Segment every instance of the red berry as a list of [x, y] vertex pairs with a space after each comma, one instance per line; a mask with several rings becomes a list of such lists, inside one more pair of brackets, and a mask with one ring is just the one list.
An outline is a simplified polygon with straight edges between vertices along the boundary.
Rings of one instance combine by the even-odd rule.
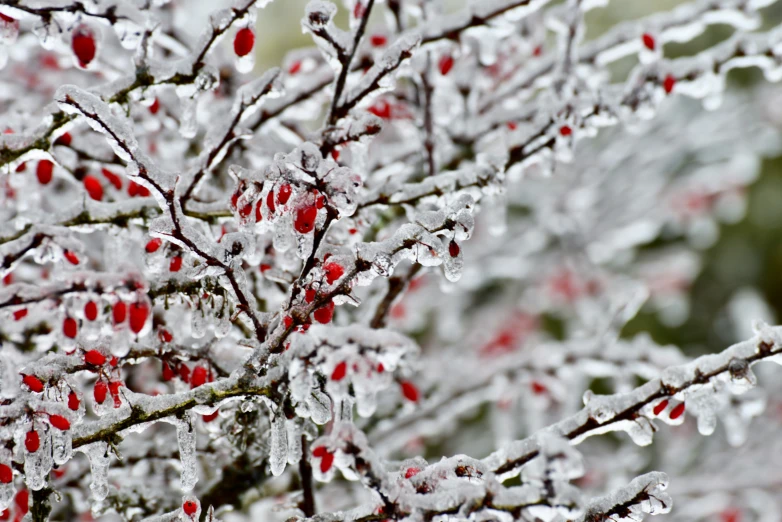
[[656, 44], [654, 37], [651, 34], [647, 33], [643, 33], [642, 38], [643, 45], [650, 50], [654, 51]]
[[148, 253], [153, 253], [157, 251], [160, 247], [162, 244], [162, 240], [159, 238], [153, 238], [147, 243], [145, 247], [145, 251]]
[[189, 500], [185, 502], [184, 501], [182, 508], [185, 514], [189, 516], [190, 516], [194, 515], [197, 511], [198, 507], [198, 504], [193, 501]]
[[0, 483], [7, 484], [13, 481], [13, 473], [11, 467], [5, 464], [0, 464]]
[[182, 381], [185, 382], [189, 382], [190, 378], [190, 370], [188, 366], [184, 364], [181, 364], [178, 369], [179, 376]]
[[454, 63], [454, 59], [449, 55], [443, 55], [440, 59], [438, 64], [441, 75], [447, 75], [453, 67]]
[[674, 407], [670, 414], [670, 419], [674, 420], [682, 416], [685, 410], [685, 403], [681, 403]]
[[244, 218], [245, 218], [251, 214], [252, 210], [252, 203], [249, 203], [245, 205], [239, 211], [240, 216]]
[[175, 256], [170, 260], [169, 269], [170, 272], [177, 272], [181, 269], [182, 263], [182, 258], [179, 256]]
[[572, 130], [570, 126], [566, 125], [563, 125], [559, 130], [560, 135], [565, 136], [563, 137], [569, 136], [572, 134]]
[[259, 201], [256, 206], [255, 217], [255, 222], [257, 223], [263, 220], [262, 212], [262, 206], [260, 201]]
[[66, 417], [59, 415], [49, 415], [49, 421], [52, 426], [60, 430], [65, 431], [70, 430], [70, 423]]
[[104, 381], [100, 380], [95, 383], [93, 394], [95, 401], [99, 404], [104, 404], [108, 391], [108, 386]]
[[42, 381], [37, 377], [33, 375], [23, 375], [23, 382], [31, 391], [36, 392], [42, 392], [44, 389], [44, 385]]
[[158, 112], [160, 106], [159, 101], [156, 97], [152, 104], [149, 108], [149, 112], [154, 115]]
[[198, 387], [206, 383], [207, 377], [207, 372], [205, 368], [201, 366], [196, 366], [192, 372], [190, 383], [192, 388]]
[[460, 248], [458, 244], [453, 240], [451, 240], [449, 244], [449, 253], [452, 258], [454, 258], [458, 256], [460, 252]]
[[314, 311], [313, 316], [315, 320], [322, 324], [327, 324], [331, 322], [333, 315], [335, 305], [334, 305], [333, 301], [328, 301], [330, 302], [326, 304]]
[[314, 300], [316, 296], [316, 292], [313, 288], [308, 288], [305, 293], [305, 301], [308, 303], [312, 303]]
[[321, 458], [326, 454], [328, 453], [328, 451], [325, 446], [321, 446], [317, 447], [312, 450], [312, 454], [314, 457]]
[[317, 209], [314, 205], [297, 209], [297, 211], [294, 223], [294, 227], [296, 231], [302, 234], [306, 234], [312, 231], [314, 228], [315, 221], [317, 217]]
[[274, 199], [274, 192], [272, 189], [267, 195], [267, 206], [269, 209], [270, 213], [274, 214], [276, 209]]
[[546, 386], [539, 382], [533, 380], [531, 383], [531, 387], [533, 392], [537, 395], [539, 395], [543, 394], [547, 392], [547, 390]]
[[66, 317], [63, 323], [63, 334], [67, 337], [72, 339], [76, 337], [78, 329], [78, 325], [75, 319], [71, 317]]
[[669, 74], [664, 79], [663, 83], [663, 87], [666, 93], [666, 94], [670, 94], [675, 86], [676, 80], [673, 76]]
[[72, 138], [70, 134], [66, 132], [60, 136], [55, 140], [54, 144], [57, 145], [69, 146], [71, 144]]
[[382, 35], [372, 35], [370, 38], [370, 42], [372, 46], [376, 47], [380, 47], [386, 45], [387, 41], [386, 37]]
[[164, 361], [162, 365], [162, 377], [164, 381], [169, 381], [173, 379], [174, 377], [174, 373], [170, 366], [167, 362]]
[[122, 386], [122, 382], [120, 381], [112, 381], [108, 383], [109, 392], [113, 397], [117, 397], [119, 395], [120, 387]]
[[7, 23], [14, 23], [16, 20], [14, 18], [10, 17], [5, 14], [0, 12], [0, 20], [1, 20]]
[[38, 434], [35, 430], [31, 430], [26, 433], [25, 439], [25, 446], [28, 452], [33, 453], [39, 449], [40, 445], [40, 439]]
[[668, 400], [663, 400], [655, 406], [653, 410], [654, 415], [658, 415], [663, 411], [664, 411], [668, 404]]
[[411, 402], [417, 402], [419, 399], [419, 393], [418, 389], [412, 382], [408, 381], [403, 381], [400, 383], [403, 396]]
[[405, 472], [405, 478], [408, 479], [416, 475], [420, 472], [420, 469], [416, 467], [409, 467]]
[[216, 411], [210, 414], [202, 416], [204, 422], [207, 423], [211, 422], [217, 418], [219, 411], [220, 410], [216, 410]]
[[97, 304], [93, 301], [89, 301], [85, 304], [84, 311], [85, 317], [90, 321], [94, 321], [97, 317], [98, 313], [98, 309]]
[[67, 261], [74, 265], [78, 265], [79, 264], [79, 260], [77, 255], [73, 252], [69, 250], [65, 250], [67, 251], [64, 251], [64, 256]]
[[378, 373], [383, 373], [385, 370], [383, 363], [381, 362], [380, 364], [379, 362], [376, 369]]
[[325, 196], [321, 195], [318, 195], [316, 199], [316, 208], [319, 209], [323, 208], [325, 205], [326, 200]]
[[340, 151], [336, 148], [331, 151], [331, 155], [334, 161], [338, 161], [340, 156]]
[[87, 27], [81, 26], [74, 31], [71, 43], [72, 49], [78, 60], [81, 67], [87, 67], [94, 58], [96, 53], [96, 44], [94, 35]]
[[240, 57], [246, 56], [252, 51], [255, 41], [255, 35], [251, 29], [246, 27], [239, 30], [236, 35], [234, 41], [234, 50], [236, 55]]
[[506, 127], [507, 125], [508, 129], [512, 131], [517, 129], [517, 124], [514, 122], [507, 122]]
[[290, 75], [294, 75], [298, 73], [300, 71], [301, 67], [301, 61], [296, 61], [289, 67], [288, 72]]
[[102, 174], [117, 190], [121, 190], [122, 186], [122, 182], [120, 177], [107, 169], [101, 169]]
[[391, 119], [391, 105], [387, 101], [383, 100], [379, 100], [369, 108], [368, 111], [377, 116], [384, 119]]
[[280, 204], [285, 205], [289, 199], [292, 192], [291, 186], [288, 184], [284, 184], [280, 186], [278, 193], [277, 199]]
[[93, 349], [86, 352], [84, 358], [87, 363], [92, 365], [99, 366], [103, 365], [106, 361], [106, 357], [99, 350]]
[[171, 333], [166, 329], [161, 329], [159, 333], [159, 336], [160, 340], [164, 342], [169, 343], [173, 340], [173, 337]]
[[73, 391], [71, 391], [68, 396], [68, 408], [73, 411], [74, 411], [78, 410], [80, 405], [80, 401], [77, 394]]
[[331, 375], [331, 380], [335, 381], [339, 381], [343, 379], [346, 375], [347, 365], [345, 361], [341, 361], [343, 362], [338, 363]]
[[110, 360], [110, 366], [112, 367], [116, 367], [118, 364], [118, 360], [116, 356], [112, 356]]
[[325, 264], [324, 269], [326, 279], [329, 285], [333, 284], [336, 281], [341, 278], [344, 273], [344, 269], [341, 265], [337, 263], [332, 262]]
[[103, 189], [101, 185], [99, 180], [95, 177], [91, 175], [86, 175], [83, 180], [83, 184], [90, 197], [94, 200], [98, 201], [102, 200], [103, 194]]
[[326, 473], [331, 469], [334, 459], [334, 454], [330, 453], [331, 452], [326, 452], [321, 459], [320, 469], [322, 473]]
[[38, 181], [41, 185], [45, 185], [51, 182], [53, 173], [53, 163], [49, 160], [43, 159], [38, 162], [36, 169], [36, 176]]
[[13, 312], [13, 316], [15, 321], [18, 321], [27, 316], [28, 312], [29, 311], [25, 308], [21, 309], [20, 309]]
[[129, 314], [130, 318], [129, 322], [131, 330], [132, 331], [137, 334], [142, 330], [147, 320], [149, 313], [149, 308], [147, 304], [142, 302], [131, 303]]
[[127, 305], [123, 301], [119, 301], [112, 307], [112, 312], [113, 320], [114, 324], [119, 324], [124, 322], [126, 318], [127, 312]]
[[293, 318], [290, 316], [285, 316], [283, 320], [284, 327], [287, 329], [289, 329], [293, 324]]

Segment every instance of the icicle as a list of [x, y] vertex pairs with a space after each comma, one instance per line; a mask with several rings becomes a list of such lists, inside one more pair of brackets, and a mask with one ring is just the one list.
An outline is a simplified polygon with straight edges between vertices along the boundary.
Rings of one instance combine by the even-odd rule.
[[71, 459], [72, 455], [72, 438], [70, 430], [63, 430], [56, 429], [51, 430], [53, 450], [53, 459], [55, 464], [62, 465]]
[[278, 410], [274, 415], [271, 427], [271, 438], [269, 459], [271, 471], [274, 476], [278, 476], [282, 474], [285, 469], [288, 459], [288, 442], [285, 416]]
[[307, 399], [307, 405], [309, 408], [312, 420], [315, 424], [322, 425], [327, 423], [331, 418], [331, 399], [326, 393], [319, 389], [314, 389]]
[[176, 424], [177, 434], [181, 465], [181, 486], [184, 491], [191, 491], [194, 487], [198, 479], [196, 452], [196, 433], [192, 421], [192, 413], [188, 412], [183, 419]]
[[96, 442], [81, 449], [87, 456], [90, 462], [92, 481], [90, 487], [93, 494], [93, 498], [99, 501], [105, 499], [109, 492], [108, 481], [108, 472], [110, 461], [108, 445], [102, 442]]

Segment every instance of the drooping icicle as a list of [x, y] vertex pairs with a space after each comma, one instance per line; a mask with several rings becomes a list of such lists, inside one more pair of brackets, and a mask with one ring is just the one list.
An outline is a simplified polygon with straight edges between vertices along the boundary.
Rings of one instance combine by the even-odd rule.
[[279, 476], [285, 469], [288, 459], [288, 441], [285, 417], [279, 410], [274, 416], [272, 421], [271, 432], [270, 457], [269, 458], [271, 471], [274, 476]]
[[182, 420], [177, 423], [177, 439], [179, 447], [181, 466], [181, 486], [184, 491], [191, 491], [194, 487], [198, 479], [196, 453], [196, 433], [192, 421], [192, 415], [189, 411]]

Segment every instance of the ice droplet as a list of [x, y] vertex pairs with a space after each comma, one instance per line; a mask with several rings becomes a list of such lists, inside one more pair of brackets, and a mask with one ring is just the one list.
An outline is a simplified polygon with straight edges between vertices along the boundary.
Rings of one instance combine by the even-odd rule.
[[53, 458], [55, 464], [60, 465], [66, 463], [72, 457], [72, 438], [69, 430], [52, 430]]
[[307, 399], [307, 404], [310, 410], [312, 420], [315, 424], [322, 425], [327, 423], [331, 418], [331, 400], [329, 396], [321, 390], [318, 389], [313, 391]]

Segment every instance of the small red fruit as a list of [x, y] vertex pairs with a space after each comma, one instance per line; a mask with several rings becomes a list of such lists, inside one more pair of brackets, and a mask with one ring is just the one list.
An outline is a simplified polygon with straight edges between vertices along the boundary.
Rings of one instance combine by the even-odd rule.
[[440, 59], [438, 64], [440, 72], [443, 76], [447, 75], [453, 67], [454, 63], [454, 59], [449, 55], [443, 55]]
[[460, 248], [458, 244], [453, 240], [451, 240], [449, 244], [449, 253], [452, 258], [454, 258], [458, 256], [460, 252]]
[[533, 392], [537, 395], [539, 395], [543, 394], [547, 392], [547, 390], [546, 386], [541, 383], [537, 381], [533, 380], [531, 383], [531, 388]]
[[419, 399], [419, 391], [417, 387], [412, 382], [408, 381], [402, 381], [400, 384], [403, 395], [406, 399], [412, 402], [417, 402]]
[[672, 91], [675, 85], [676, 81], [675, 77], [669, 74], [664, 79], [663, 83], [663, 87], [666, 93], [666, 94], [670, 94]]
[[305, 301], [308, 303], [312, 303], [314, 300], [316, 296], [316, 292], [313, 288], [308, 288], [305, 293]]
[[159, 333], [159, 336], [160, 340], [164, 342], [169, 343], [173, 340], [173, 337], [171, 333], [166, 329], [161, 329]]
[[159, 101], [156, 97], [152, 104], [149, 108], [149, 112], [154, 115], [155, 114], [159, 111], [160, 106]]
[[320, 469], [322, 473], [327, 473], [331, 469], [334, 459], [334, 454], [330, 453], [331, 452], [326, 452], [321, 459]]
[[387, 41], [386, 37], [382, 35], [372, 35], [370, 38], [370, 42], [372, 46], [376, 47], [380, 47], [386, 45]]
[[98, 404], [102, 404], [105, 402], [108, 392], [108, 385], [104, 381], [100, 380], [95, 383], [93, 392], [93, 396], [95, 400]]
[[5, 464], [0, 464], [0, 483], [7, 484], [12, 482], [13, 478], [13, 473], [11, 467]]
[[87, 67], [94, 58], [96, 53], [96, 44], [94, 35], [87, 27], [81, 26], [74, 31], [71, 42], [72, 49], [78, 60], [81, 67]]
[[84, 358], [87, 363], [91, 365], [99, 366], [103, 365], [106, 361], [106, 357], [99, 350], [93, 349], [86, 352]]
[[164, 381], [169, 381], [173, 379], [175, 375], [174, 372], [168, 363], [164, 361], [162, 364], [162, 377]]
[[97, 304], [93, 301], [89, 301], [85, 304], [84, 311], [85, 317], [90, 321], [94, 321], [97, 317], [98, 313], [98, 309]]
[[78, 325], [75, 319], [71, 317], [66, 317], [63, 323], [63, 334], [67, 337], [72, 339], [76, 337], [78, 329]]
[[25, 446], [28, 452], [33, 453], [39, 449], [40, 445], [40, 439], [38, 434], [35, 430], [31, 430], [26, 433], [25, 439]]
[[162, 244], [162, 240], [159, 238], [153, 238], [147, 243], [145, 247], [145, 251], [148, 253], [153, 253], [157, 251], [160, 247]]
[[560, 127], [559, 132], [561, 136], [566, 137], [571, 135], [572, 131], [571, 127], [567, 125], [564, 125]]
[[197, 511], [198, 507], [198, 505], [195, 501], [188, 500], [183, 503], [182, 508], [185, 514], [189, 516], [190, 516], [194, 515]]
[[180, 379], [184, 382], [189, 382], [190, 378], [190, 370], [188, 366], [184, 364], [182, 364], [178, 367], [178, 371]]
[[90, 197], [94, 200], [98, 201], [102, 200], [103, 194], [103, 189], [101, 185], [99, 180], [95, 177], [91, 175], [86, 175], [83, 180], [83, 184]]
[[291, 64], [288, 70], [289, 75], [294, 75], [298, 73], [301, 69], [301, 61], [295, 61], [295, 62]]
[[685, 403], [681, 403], [674, 407], [670, 414], [670, 419], [674, 420], [682, 416], [685, 410]]
[[314, 448], [312, 451], [312, 455], [317, 458], [322, 458], [326, 453], [327, 455], [328, 451], [325, 446], [321, 446]]
[[182, 263], [182, 258], [179, 256], [175, 256], [170, 260], [169, 269], [170, 272], [177, 272], [181, 269]]
[[67, 147], [71, 144], [72, 138], [70, 134], [66, 132], [57, 138], [54, 143], [56, 145], [62, 145]]
[[74, 265], [78, 265], [79, 264], [79, 260], [77, 255], [73, 252], [69, 250], [65, 250], [64, 252], [64, 256], [67, 261]]
[[255, 222], [257, 223], [261, 221], [262, 221], [263, 217], [262, 212], [262, 206], [260, 201], [259, 201], [256, 206], [255, 217]]
[[341, 265], [337, 263], [332, 262], [325, 264], [324, 269], [326, 279], [329, 285], [333, 284], [336, 281], [341, 278], [344, 273], [344, 269]]
[[192, 372], [190, 383], [191, 385], [191, 389], [198, 387], [206, 383], [207, 377], [207, 372], [205, 368], [201, 366], [196, 366]]
[[654, 407], [653, 412], [656, 415], [660, 415], [661, 412], [664, 411], [668, 404], [668, 400], [666, 399], [667, 400], [663, 400]]
[[277, 199], [280, 204], [285, 205], [289, 199], [291, 195], [292, 191], [290, 184], [284, 184], [280, 186], [278, 193]]
[[127, 305], [123, 301], [119, 301], [112, 307], [112, 313], [114, 324], [119, 324], [124, 322], [126, 318], [127, 312]]
[[41, 393], [44, 389], [44, 383], [37, 377], [33, 375], [23, 375], [23, 382], [31, 391]]
[[78, 410], [80, 405], [80, 401], [77, 394], [73, 391], [71, 391], [68, 396], [68, 408], [73, 411], [74, 411]]
[[420, 469], [416, 467], [409, 467], [405, 472], [405, 479], [409, 479], [416, 475], [420, 472]]
[[132, 331], [137, 334], [142, 330], [147, 320], [149, 313], [149, 308], [147, 304], [142, 302], [131, 303], [129, 313], [130, 318], [129, 322], [131, 330]]
[[648, 49], [653, 51], [654, 50], [655, 50], [656, 43], [654, 38], [651, 34], [647, 33], [643, 33], [642, 38], [643, 45]]
[[294, 223], [294, 229], [301, 234], [306, 234], [310, 232], [314, 229], [315, 221], [317, 217], [317, 208], [314, 206], [308, 206], [297, 209], [296, 215]]
[[107, 169], [103, 168], [101, 171], [103, 176], [118, 190], [121, 190], [122, 186], [122, 181], [120, 177]]
[[25, 308], [21, 309], [20, 309], [13, 312], [13, 316], [15, 321], [18, 321], [24, 318], [28, 314], [28, 310]]
[[220, 410], [216, 410], [216, 411], [210, 414], [202, 416], [204, 422], [207, 423], [211, 422], [217, 418], [219, 411]]
[[326, 304], [314, 311], [313, 316], [315, 320], [322, 324], [327, 324], [331, 322], [333, 315], [335, 305], [334, 305], [333, 301], [328, 301], [330, 302]]
[[341, 361], [343, 362], [338, 363], [334, 369], [331, 375], [331, 380], [335, 381], [339, 381], [343, 379], [346, 375], [347, 365], [345, 361]]
[[240, 57], [248, 55], [253, 49], [255, 41], [255, 34], [250, 28], [246, 27], [239, 30], [236, 35], [234, 41], [234, 50], [236, 55]]
[[38, 162], [36, 169], [36, 175], [38, 182], [42, 185], [46, 185], [51, 182], [53, 175], [53, 163], [49, 160], [43, 159]]
[[60, 430], [65, 431], [70, 430], [70, 423], [66, 417], [59, 415], [49, 415], [49, 421], [52, 426]]

